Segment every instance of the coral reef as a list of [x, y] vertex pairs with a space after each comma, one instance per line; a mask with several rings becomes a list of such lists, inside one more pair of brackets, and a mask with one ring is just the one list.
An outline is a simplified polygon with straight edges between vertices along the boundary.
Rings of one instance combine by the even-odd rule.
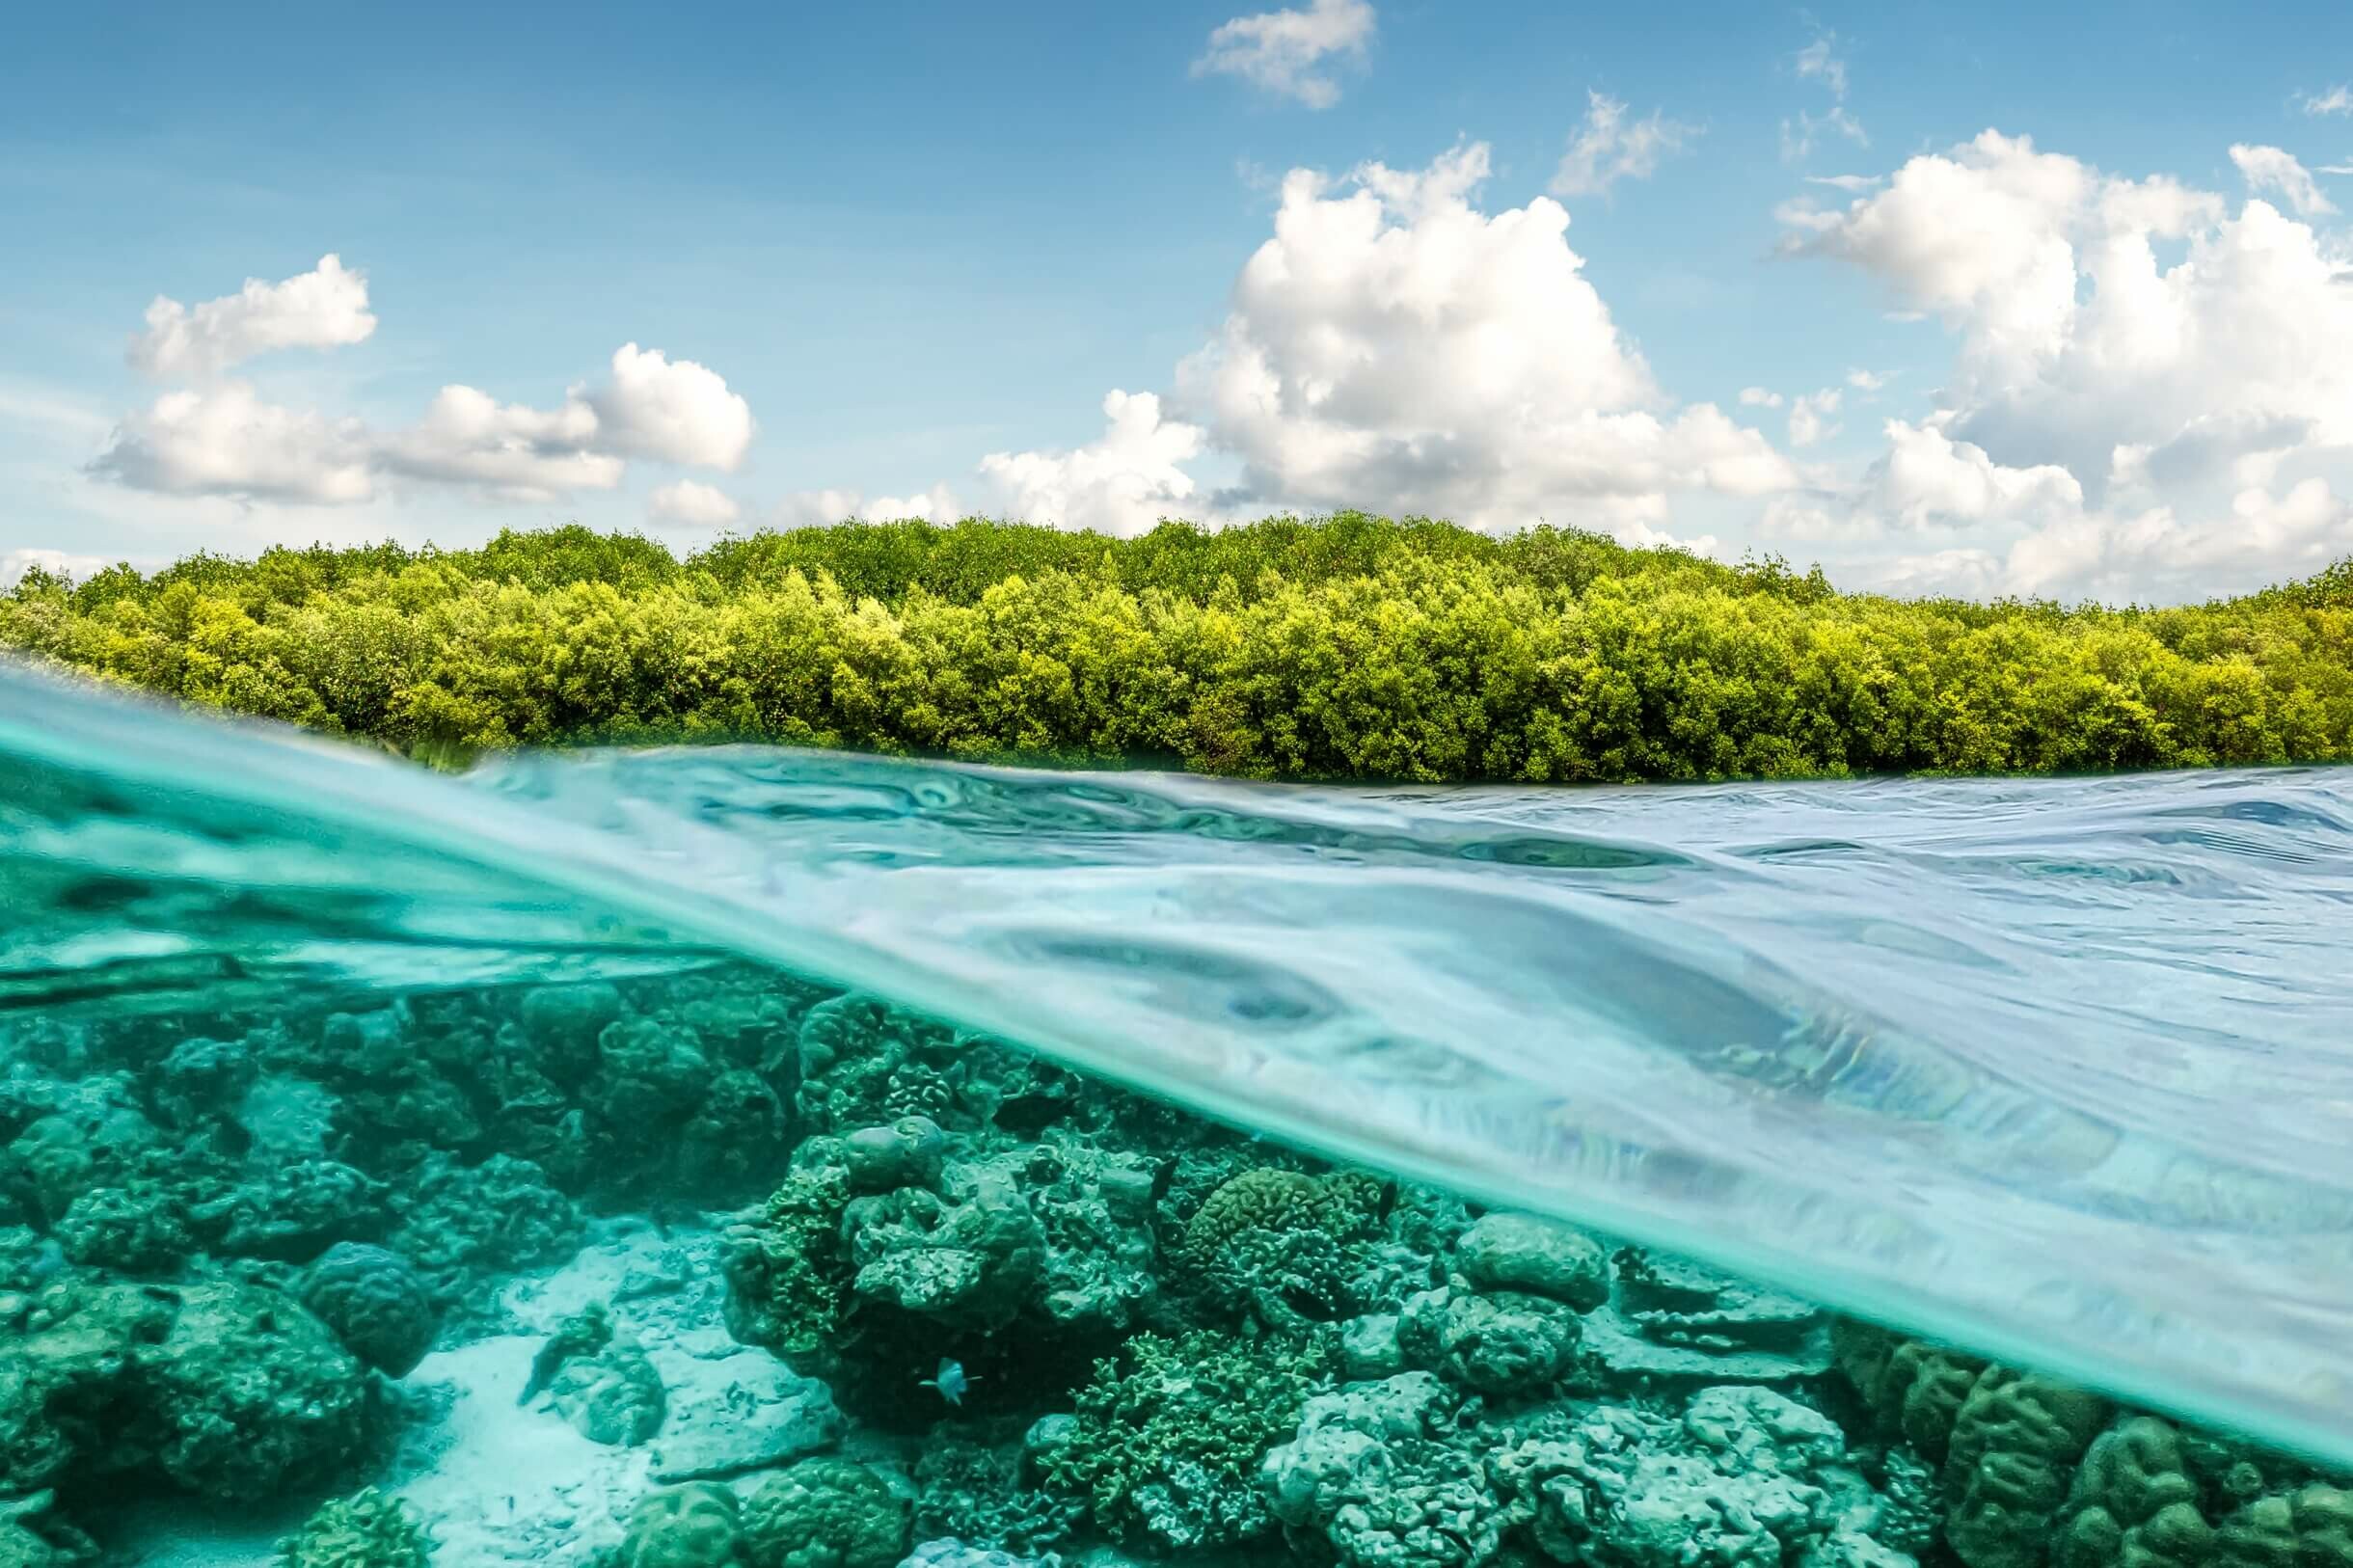
[[[282, 1554], [288, 1568], [412, 1568], [432, 1552], [494, 1568], [1049, 1568], [1088, 1559], [1385, 1568], [2353, 1568], [2353, 1497], [2343, 1477], [1960, 1351], [1860, 1323], [1694, 1262], [1305, 1157], [878, 1000], [737, 965], [676, 973], [245, 1007], [0, 1020], [0, 1568], [84, 1565], [109, 1497], [183, 1498], [190, 1508], [317, 1507]], [[466, 1463], [491, 1474], [438, 1469], [443, 1419]], [[528, 1525], [493, 1490], [532, 1487]]]
[[432, 1554], [429, 1537], [421, 1521], [408, 1504], [369, 1487], [345, 1500], [336, 1500], [321, 1506], [281, 1549], [281, 1568], [428, 1568]]

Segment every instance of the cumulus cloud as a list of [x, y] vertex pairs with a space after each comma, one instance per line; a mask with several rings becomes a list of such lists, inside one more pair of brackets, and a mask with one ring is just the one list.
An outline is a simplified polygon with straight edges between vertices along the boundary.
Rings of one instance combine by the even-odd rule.
[[2082, 509], [2083, 489], [2070, 472], [2055, 464], [2015, 469], [1996, 462], [1981, 446], [1955, 440], [1941, 428], [1891, 419], [1883, 428], [1890, 447], [1870, 473], [1869, 504], [1874, 511], [1911, 527], [1993, 522], [2035, 522], [2070, 516]]
[[223, 368], [269, 349], [293, 346], [331, 347], [362, 341], [374, 332], [364, 277], [331, 254], [312, 271], [273, 284], [250, 280], [240, 293], [187, 308], [160, 297], [148, 311], [149, 330], [132, 340], [130, 360], [149, 373], [197, 382], [119, 421], [89, 472], [131, 488], [165, 494], [346, 505], [372, 499], [381, 475], [413, 482], [470, 486], [497, 498], [536, 500], [618, 485], [630, 455], [723, 470], [739, 466], [756, 430], [747, 402], [708, 367], [627, 343], [612, 355], [609, 379], [599, 388], [573, 387], [553, 410], [505, 403], [469, 385], [445, 386], [416, 424], [385, 433], [357, 420], [271, 404], [248, 381], [216, 379]]
[[1850, 370], [1846, 378], [1848, 387], [1866, 393], [1878, 392], [1886, 386], [1888, 378], [1883, 374], [1877, 373], [1858, 367]]
[[1738, 400], [1742, 406], [1760, 407], [1777, 409], [1783, 406], [1785, 399], [1782, 394], [1760, 387], [1746, 387], [1738, 393]]
[[437, 394], [419, 423], [377, 442], [376, 461], [387, 470], [412, 479], [475, 486], [503, 500], [541, 500], [575, 491], [609, 489], [619, 484], [625, 466], [619, 456], [592, 449], [600, 432], [597, 413], [575, 395], [554, 411], [499, 403], [490, 394], [468, 386], [447, 386]]
[[610, 382], [587, 395], [610, 446], [621, 452], [678, 463], [732, 471], [740, 465], [757, 430], [747, 402], [717, 373], [691, 361], [669, 362], [661, 350], [643, 350], [633, 341], [616, 350], [610, 362]]
[[1472, 203], [1490, 170], [1486, 147], [1461, 146], [1417, 173], [1369, 163], [1340, 180], [1301, 169], [1285, 177], [1274, 232], [1241, 270], [1222, 330], [1177, 368], [1180, 410], [1243, 465], [1240, 498], [1315, 510], [1367, 502], [1485, 527], [1519, 526], [1564, 509], [1612, 522], [1663, 521], [1671, 492], [1701, 489], [1754, 496], [1796, 482], [1789, 460], [1710, 404], [1676, 410], [1617, 327], [1566, 240], [1568, 212], [1548, 197], [1490, 216]]
[[1201, 454], [1204, 434], [1198, 426], [1166, 418], [1156, 394], [1113, 390], [1101, 404], [1108, 424], [1101, 439], [1066, 452], [993, 453], [982, 458], [981, 473], [1007, 495], [1011, 515], [1027, 520], [1126, 536], [1147, 531], [1163, 519], [1181, 515], [1195, 493], [1195, 482], [1182, 466]]
[[1193, 63], [1193, 75], [1219, 73], [1234, 75], [1259, 88], [1318, 109], [1332, 107], [1339, 98], [1339, 83], [1320, 68], [1334, 56], [1363, 56], [1375, 30], [1375, 13], [1368, 0], [1314, 0], [1305, 9], [1286, 9], [1231, 19], [1211, 32], [1206, 52]]
[[2323, 94], [2307, 95], [2301, 104], [2306, 114], [2317, 116], [2329, 116], [2353, 114], [2353, 86], [2339, 84]]
[[90, 464], [90, 472], [136, 489], [184, 496], [214, 495], [247, 500], [342, 504], [367, 500], [373, 494], [373, 463], [368, 434], [357, 419], [333, 419], [314, 412], [292, 410], [264, 402], [250, 384], [232, 381], [203, 390], [175, 391], [117, 424], [106, 449]]
[[2311, 173], [2291, 154], [2276, 147], [2233, 144], [2228, 152], [2253, 191], [2278, 193], [2300, 217], [2333, 214], [2337, 208], [2319, 189]]
[[131, 338], [126, 357], [134, 368], [156, 380], [203, 380], [261, 353], [291, 347], [328, 348], [358, 343], [371, 336], [378, 319], [369, 311], [365, 273], [344, 267], [335, 254], [328, 254], [311, 271], [272, 284], [250, 278], [238, 293], [189, 306], [159, 295], [146, 311], [147, 330]]
[[656, 523], [696, 527], [719, 527], [736, 522], [740, 515], [740, 504], [723, 491], [698, 481], [682, 480], [655, 489], [648, 498], [649, 518]]
[[2306, 221], [2328, 210], [2296, 160], [2273, 148], [2232, 147], [2231, 155], [2258, 193], [2237, 203], [2162, 175], [2131, 179], [1990, 130], [1963, 146], [1908, 159], [1880, 190], [1840, 209], [1801, 208], [1789, 249], [1842, 259], [1881, 280], [1904, 310], [1942, 320], [1955, 343], [1954, 365], [1927, 418], [1886, 422], [1887, 452], [1857, 479], [1787, 500], [1771, 521], [1784, 531], [1854, 539], [1927, 527], [1965, 528], [1971, 542], [1876, 563], [1910, 582], [2027, 592], [2219, 592], [2223, 565], [2241, 586], [2314, 568], [2347, 544], [2344, 496], [2353, 448], [2353, 258], [2342, 239]]
[[1617, 180], [1649, 178], [1663, 158], [1681, 149], [1690, 138], [1699, 133], [1696, 127], [1665, 119], [1658, 109], [1643, 119], [1628, 121], [1626, 103], [1589, 89], [1587, 116], [1557, 168], [1549, 187], [1553, 196], [1569, 197], [1606, 193]]
[[[1904, 305], [1940, 316], [1958, 335], [1957, 365], [1947, 392], [1955, 433], [2015, 465], [2062, 464], [2096, 495], [2105, 485], [2120, 446], [2203, 454], [2215, 469], [2274, 445], [2292, 423], [2301, 442], [2339, 447], [2353, 441], [2353, 264], [2337, 242], [2257, 198], [2232, 214], [2225, 199], [2163, 176], [2132, 181], [1989, 130], [1962, 148], [1909, 159], [1882, 193], [1855, 203], [1797, 242], [1799, 249], [1843, 258], [1884, 280]], [[2178, 242], [2186, 253], [2170, 267], [2159, 262], [2158, 241]]]

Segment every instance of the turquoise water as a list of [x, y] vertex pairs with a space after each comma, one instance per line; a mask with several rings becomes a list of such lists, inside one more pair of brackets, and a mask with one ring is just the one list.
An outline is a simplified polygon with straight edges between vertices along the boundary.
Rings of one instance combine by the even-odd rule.
[[[620, 1019], [769, 1011], [758, 1028], [794, 1033], [800, 1067], [762, 1148], [677, 1112], [725, 1150], [689, 1183], [672, 1131], [638, 1149], [609, 1103], [610, 1170], [572, 1177], [584, 1213], [650, 1215], [665, 1234], [709, 1188], [756, 1202], [809, 1137], [810, 1017], [840, 992], [1019, 1049], [1321, 1156], [1456, 1198], [1554, 1218], [2126, 1400], [2344, 1464], [2353, 1449], [2353, 773], [2295, 770], [2095, 780], [1920, 781], [1589, 791], [1269, 788], [1174, 775], [1045, 773], [746, 747], [504, 757], [451, 778], [276, 731], [213, 723], [0, 670], [0, 1008], [23, 1106], [65, 1117], [62, 1084], [122, 1075], [159, 1126], [166, 1065], [210, 1014], [259, 1040], [311, 1032], [324, 1052], [463, 1053], [465, 1032], [433, 1010], [534, 1027], [518, 997], [611, 984]], [[267, 1064], [230, 1152], [328, 1149], [360, 1092]], [[546, 1332], [570, 1284], [547, 1284], [546, 1311], [457, 1299], [484, 1284], [454, 1263], [438, 1357], [462, 1383], [469, 1311], [491, 1337]], [[477, 1169], [500, 1133], [459, 1106], [396, 1157], [379, 1118], [364, 1170]], [[986, 1370], [1000, 1330], [943, 1316], [942, 1342]], [[851, 1430], [891, 1427], [909, 1387], [864, 1410], [832, 1366]], [[1095, 1130], [1086, 1148], [1132, 1159], [1148, 1135]], [[312, 1267], [326, 1231], [266, 1262]], [[658, 1063], [633, 1081], [653, 1106], [666, 1081]], [[1765, 1353], [1736, 1333], [1707, 1354]], [[607, 1235], [613, 1271], [645, 1263]], [[728, 1044], [756, 1078], [764, 1047]]]

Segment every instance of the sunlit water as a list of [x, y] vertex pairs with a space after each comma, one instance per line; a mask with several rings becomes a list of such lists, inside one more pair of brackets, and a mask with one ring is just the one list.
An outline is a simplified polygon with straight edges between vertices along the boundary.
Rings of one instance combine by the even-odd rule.
[[[0, 1089], [19, 1084], [13, 1138], [47, 1104], [22, 1085], [117, 1069], [155, 1101], [168, 1052], [216, 1018], [365, 1047], [379, 1015], [454, 1051], [436, 1005], [505, 1017], [526, 987], [619, 981], [649, 1017], [675, 978], [784, 971], [800, 1000], [847, 990], [989, 1036], [1330, 1157], [1738, 1270], [1807, 1298], [2341, 1464], [2353, 1445], [2353, 772], [2285, 770], [2111, 778], [1581, 790], [1275, 788], [1160, 774], [1046, 773], [752, 747], [503, 757], [455, 778], [270, 730], [222, 725], [0, 669]], [[481, 1311], [483, 1342], [538, 1335], [643, 1260], [624, 1234], [567, 1275]], [[240, 1102], [239, 1160], [282, 1135], [306, 1158], [330, 1146], [338, 1090], [263, 1070], [265, 1103]], [[729, 1176], [740, 1203], [771, 1186], [798, 1128]], [[464, 1382], [523, 1373], [469, 1370], [467, 1336], [447, 1330], [423, 1369]], [[700, 1195], [653, 1193], [583, 1207], [660, 1214]], [[457, 1141], [475, 1162], [497, 1138], [479, 1127]], [[309, 1266], [325, 1231], [279, 1259]]]

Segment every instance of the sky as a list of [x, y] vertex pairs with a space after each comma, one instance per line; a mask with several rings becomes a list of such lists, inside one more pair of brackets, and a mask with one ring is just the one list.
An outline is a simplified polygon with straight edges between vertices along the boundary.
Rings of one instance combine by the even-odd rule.
[[2353, 553], [2353, 7], [1662, 5], [1318, 0], [1268, 11], [1214, 5], [446, 6], [416, 0], [394, 14], [252, 4], [23, 8], [0, 55], [0, 576], [324, 541], [459, 544], [564, 521], [648, 532], [684, 552], [731, 531], [874, 517], [990, 515], [1131, 534], [1172, 516], [1211, 524], [1351, 507], [1505, 531], [1547, 521], [1717, 555], [1774, 552], [1855, 588], [2176, 602], [2254, 587]]

